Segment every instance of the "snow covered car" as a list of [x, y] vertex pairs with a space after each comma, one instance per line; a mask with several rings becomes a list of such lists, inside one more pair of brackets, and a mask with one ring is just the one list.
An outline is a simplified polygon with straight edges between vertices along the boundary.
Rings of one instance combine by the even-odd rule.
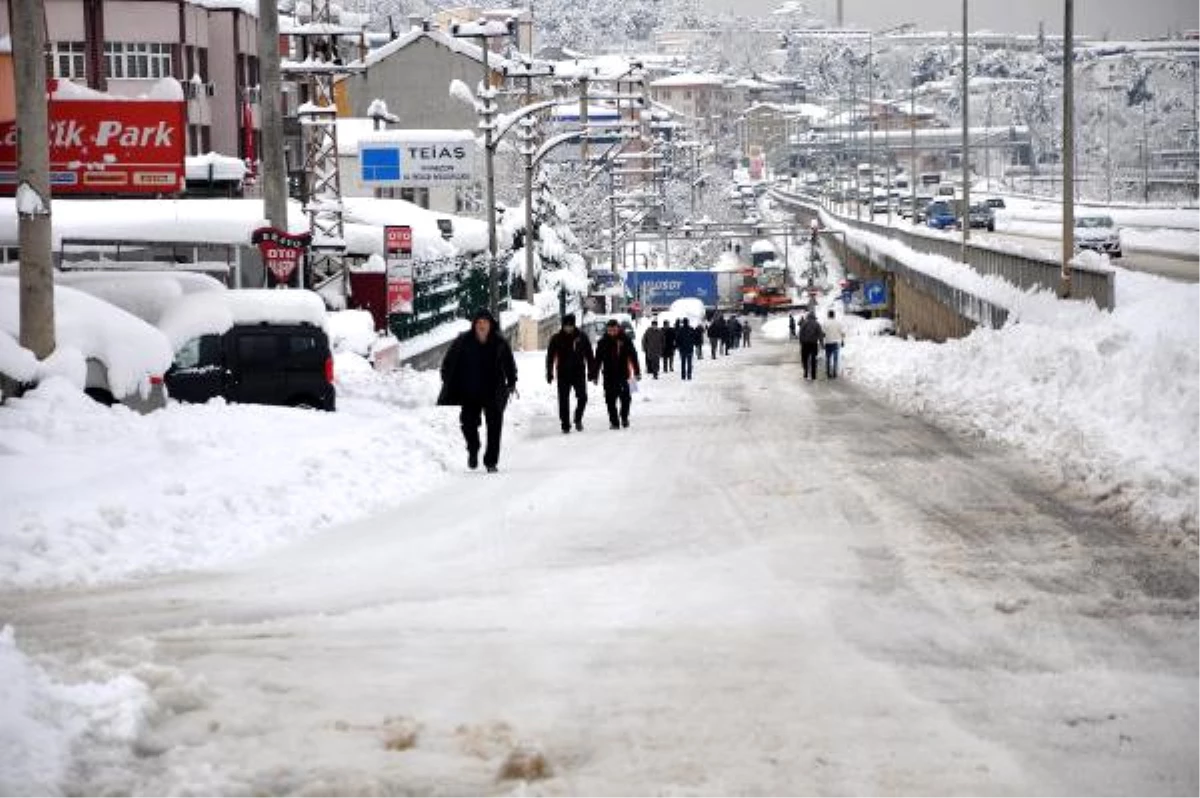
[[1092, 250], [1102, 253], [1107, 253], [1116, 258], [1122, 257], [1122, 253], [1119, 230], [1110, 216], [1100, 214], [1081, 215], [1075, 219], [1074, 234], [1075, 247], [1080, 250]]
[[307, 407], [333, 411], [336, 405], [332, 351], [324, 328], [326, 307], [315, 291], [248, 289], [195, 293], [184, 296], [166, 311], [158, 324], [175, 350], [174, 361], [164, 375], [170, 397], [179, 401], [200, 403], [219, 397], [229, 402]]
[[[50, 376], [64, 376], [94, 399], [104, 404], [120, 403], [140, 412], [147, 412], [165, 405], [163, 377], [171, 362], [171, 348], [165, 336], [148, 323], [103, 300], [66, 286], [54, 286], [54, 301], [56, 350], [47, 360], [36, 363], [33, 373], [29, 373], [27, 357], [12, 361], [22, 366], [19, 381], [24, 386], [33, 385]], [[0, 275], [0, 335], [7, 335], [13, 344], [2, 348], [11, 355], [21, 349], [14, 344], [19, 338], [19, 279]], [[17, 375], [9, 374], [10, 381], [17, 379]]]

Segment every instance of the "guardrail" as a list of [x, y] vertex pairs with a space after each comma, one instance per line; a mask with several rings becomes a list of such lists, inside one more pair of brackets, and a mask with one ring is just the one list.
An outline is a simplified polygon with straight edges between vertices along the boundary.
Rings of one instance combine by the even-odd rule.
[[[1009, 252], [969, 243], [966, 248], [967, 265], [981, 274], [998, 276], [1024, 290], [1035, 288], [1054, 290], [1059, 286], [1061, 267], [1057, 261]], [[898, 240], [915, 251], [943, 256], [957, 262], [962, 260], [961, 242], [937, 236], [842, 216], [834, 217], [853, 228]], [[1076, 264], [1071, 266], [1071, 299], [1092, 301], [1101, 309], [1112, 310], [1115, 306], [1115, 271], [1107, 268], [1093, 268]], [[772, 196], [785, 204], [798, 205], [830, 213], [817, 198], [773, 189]]]

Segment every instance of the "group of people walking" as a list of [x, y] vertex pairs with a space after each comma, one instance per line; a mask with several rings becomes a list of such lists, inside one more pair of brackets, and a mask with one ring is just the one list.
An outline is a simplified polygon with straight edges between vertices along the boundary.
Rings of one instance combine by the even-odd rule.
[[[473, 315], [470, 329], [454, 339], [441, 364], [442, 387], [436, 402], [460, 407], [460, 424], [467, 450], [469, 469], [478, 468], [482, 448], [482, 462], [488, 472], [497, 472], [504, 412], [510, 397], [516, 394], [517, 368], [511, 346], [499, 331], [497, 319], [483, 308]], [[574, 314], [565, 314], [560, 329], [551, 337], [546, 351], [545, 368], [547, 383], [557, 383], [558, 413], [563, 434], [583, 430], [583, 416], [588, 403], [587, 383], [602, 384], [610, 429], [629, 428], [632, 393], [642, 375], [636, 343], [614, 318], [608, 321], [594, 349], [588, 337], [578, 328]], [[660, 372], [675, 372], [675, 356], [679, 358], [681, 380], [693, 380], [693, 360], [702, 358], [706, 338], [713, 360], [751, 342], [749, 321], [718, 314], [706, 325], [703, 321], [693, 326], [688, 318], [661, 324], [655, 318], [642, 336], [647, 371], [657, 380]], [[797, 326], [793, 317], [789, 322], [790, 332], [799, 339], [805, 379], [817, 379], [817, 351], [822, 342], [825, 346], [827, 378], [837, 378], [838, 352], [845, 337], [832, 309], [823, 327], [810, 310]], [[480, 422], [486, 422], [486, 441], [480, 441]]]
[[789, 317], [789, 335], [799, 340], [804, 379], [816, 381], [818, 375], [817, 360], [820, 347], [824, 346], [827, 379], [836, 379], [840, 360], [840, 349], [844, 342], [844, 330], [833, 309], [830, 309], [824, 325], [817, 320], [815, 312], [810, 309], [797, 325], [794, 317]]

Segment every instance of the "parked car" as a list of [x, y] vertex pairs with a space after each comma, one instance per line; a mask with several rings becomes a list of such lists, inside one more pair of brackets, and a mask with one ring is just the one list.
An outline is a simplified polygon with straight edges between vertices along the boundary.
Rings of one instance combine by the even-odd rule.
[[[171, 361], [171, 349], [166, 337], [158, 330], [144, 321], [105, 301], [66, 286], [54, 286], [54, 303], [56, 348], [54, 359], [34, 366], [34, 371], [29, 373], [27, 357], [22, 356], [22, 374], [6, 374], [4, 394], [16, 394], [52, 374], [60, 374], [77, 383], [88, 396], [105, 405], [122, 404], [140, 412], [146, 412], [164, 406], [163, 376]], [[0, 275], [0, 334], [11, 339], [1, 348], [15, 352], [20, 349], [16, 343], [19, 337], [19, 279]]]
[[187, 402], [203, 402], [219, 397], [231, 402], [305, 407], [333, 411], [336, 405], [332, 354], [324, 325], [325, 311], [321, 298], [312, 291], [254, 289], [191, 294], [182, 298], [166, 311], [159, 325], [175, 347], [174, 361], [164, 376], [168, 392], [172, 399]]
[[985, 203], [989, 208], [996, 209], [1005, 209], [1006, 207], [1005, 199], [998, 197], [986, 198]]
[[1122, 253], [1119, 230], [1110, 216], [1098, 214], [1080, 216], [1075, 218], [1074, 234], [1075, 248], [1082, 250], [1093, 250], [1098, 252], [1107, 253], [1116, 258], [1122, 257]]
[[987, 205], [982, 203], [971, 206], [968, 212], [968, 223], [971, 228], [982, 228], [993, 232], [995, 228], [995, 219], [994, 210]]
[[928, 227], [936, 229], [945, 229], [959, 226], [959, 220], [949, 202], [939, 200], [929, 203], [925, 210], [926, 222]]

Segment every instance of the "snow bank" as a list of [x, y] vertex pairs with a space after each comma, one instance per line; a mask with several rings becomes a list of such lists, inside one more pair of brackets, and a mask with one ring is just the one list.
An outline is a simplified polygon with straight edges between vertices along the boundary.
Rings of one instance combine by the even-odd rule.
[[207, 275], [190, 272], [138, 272], [106, 271], [76, 271], [55, 273], [55, 283], [69, 286], [110, 303], [151, 324], [157, 324], [168, 307], [187, 294], [205, 291], [225, 291], [225, 286], [221, 282]]
[[[344, 522], [365, 517], [425, 491], [463, 468], [464, 456], [457, 409], [434, 406], [440, 384], [437, 371], [374, 372], [353, 354], [343, 353], [337, 363], [338, 412], [327, 413], [280, 407], [226, 404], [218, 399], [203, 405], [172, 404], [147, 416], [99, 405], [63, 383], [51, 380], [0, 408], [0, 560], [0, 589], [118, 582], [160, 573], [205, 568], [244, 558]], [[506, 441], [523, 435], [531, 418], [553, 407], [552, 387], [530, 376], [542, 374], [544, 352], [518, 353], [521, 396], [506, 413]]]
[[847, 377], [871, 388], [900, 410], [923, 415], [939, 425], [1018, 447], [1056, 474], [1059, 490], [1092, 498], [1100, 508], [1176, 539], [1197, 536], [1200, 409], [1200, 338], [1195, 321], [1200, 315], [1200, 289], [1133, 272], [1120, 274], [1117, 309], [1111, 314], [1081, 303], [1060, 302], [1049, 292], [1025, 294], [1011, 300], [1012, 322], [1002, 330], [978, 329], [967, 337], [940, 344], [875, 337], [848, 337], [845, 359]]
[[[172, 362], [172, 351], [165, 337], [154, 327], [113, 305], [66, 286], [56, 286], [55, 291], [55, 329], [57, 352], [66, 362], [46, 366], [54, 373], [69, 375], [79, 388], [84, 388], [84, 360], [95, 359], [106, 365], [110, 390], [117, 398], [139, 394], [149, 388], [148, 377], [162, 375]], [[16, 278], [0, 276], [0, 331], [16, 339], [19, 335], [19, 282]]]

